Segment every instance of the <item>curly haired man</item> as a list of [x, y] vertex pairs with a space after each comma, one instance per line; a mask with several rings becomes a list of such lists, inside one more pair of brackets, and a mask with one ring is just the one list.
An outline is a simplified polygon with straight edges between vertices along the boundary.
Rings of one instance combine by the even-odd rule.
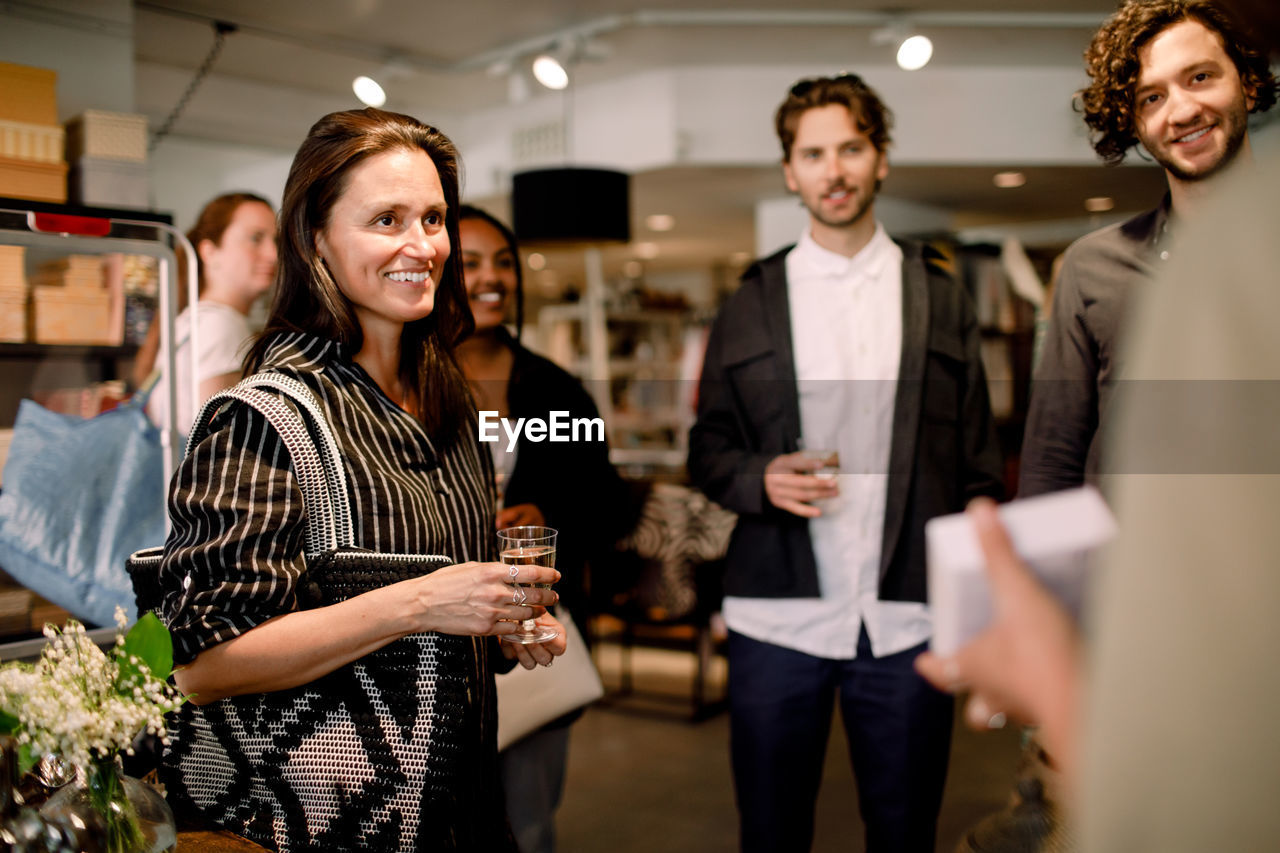
[[[1276, 84], [1269, 67], [1267, 53], [1223, 7], [1208, 0], [1127, 0], [1098, 30], [1084, 55], [1091, 84], [1077, 95], [1097, 155], [1109, 165], [1119, 164], [1138, 143], [1165, 171], [1169, 191], [1158, 206], [1126, 221], [1088, 234], [1067, 249], [1060, 268], [1041, 359], [1035, 374], [1023, 444], [1018, 497], [1025, 497], [1077, 486], [1106, 471], [1106, 459], [1100, 459], [1122, 363], [1126, 306], [1132, 292], [1154, 277], [1170, 258], [1170, 229], [1193, 217], [1225, 173], [1253, 160], [1247, 125], [1248, 113], [1268, 110], [1276, 100]], [[996, 853], [1007, 850], [1057, 849], [1067, 843], [1072, 829], [1058, 820], [1058, 775], [1037, 734], [1024, 751], [1016, 805], [981, 822], [965, 839], [969, 853]], [[1015, 816], [1041, 814], [1041, 823]]]
[[1128, 297], [1169, 258], [1168, 229], [1192, 216], [1225, 171], [1252, 160], [1247, 123], [1248, 113], [1268, 110], [1276, 100], [1276, 84], [1265, 52], [1217, 5], [1206, 0], [1128, 0], [1098, 31], [1084, 56], [1092, 84], [1078, 95], [1096, 152], [1107, 164], [1117, 164], [1138, 142], [1165, 170], [1169, 192], [1155, 209], [1083, 237], [1067, 249], [1060, 272], [1041, 361], [1037, 369], [1024, 440], [1019, 497], [1076, 486], [1100, 473], [1099, 449], [1121, 364], [1118, 349]]

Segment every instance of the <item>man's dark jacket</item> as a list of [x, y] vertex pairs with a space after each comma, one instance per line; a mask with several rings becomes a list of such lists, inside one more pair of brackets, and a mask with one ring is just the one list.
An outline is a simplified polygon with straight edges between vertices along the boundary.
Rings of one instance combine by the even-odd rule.
[[[766, 465], [776, 456], [795, 451], [801, 431], [785, 267], [787, 248], [755, 264], [744, 275], [742, 285], [727, 301], [711, 329], [699, 390], [697, 419], [690, 435], [689, 468], [692, 481], [716, 502], [740, 514], [727, 555], [726, 595], [753, 597], [817, 597], [821, 595], [807, 520], [774, 508], [765, 497], [763, 476]], [[973, 496], [1002, 496], [1002, 456], [995, 437], [985, 375], [981, 364], [979, 329], [968, 296], [937, 263], [941, 257], [920, 244], [899, 242], [903, 254], [902, 347], [894, 415], [880, 572], [881, 600], [925, 601], [926, 597], [924, 525], [929, 518], [961, 510]]]

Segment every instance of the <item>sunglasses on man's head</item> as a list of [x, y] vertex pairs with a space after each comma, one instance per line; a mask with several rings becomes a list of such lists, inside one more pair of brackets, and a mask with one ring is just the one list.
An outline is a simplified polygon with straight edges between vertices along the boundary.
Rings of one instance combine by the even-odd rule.
[[821, 81], [829, 80], [834, 83], [847, 83], [857, 86], [865, 85], [859, 75], [845, 72], [838, 75], [833, 78], [810, 78], [799, 81], [790, 88], [790, 95], [797, 97], [802, 97]]

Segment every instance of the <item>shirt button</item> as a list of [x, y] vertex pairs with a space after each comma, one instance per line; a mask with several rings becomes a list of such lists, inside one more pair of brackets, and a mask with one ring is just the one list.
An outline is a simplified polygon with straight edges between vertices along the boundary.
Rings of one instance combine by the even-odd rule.
[[1161, 260], [1168, 260], [1169, 256], [1169, 252], [1166, 250], [1160, 252], [1160, 256]]

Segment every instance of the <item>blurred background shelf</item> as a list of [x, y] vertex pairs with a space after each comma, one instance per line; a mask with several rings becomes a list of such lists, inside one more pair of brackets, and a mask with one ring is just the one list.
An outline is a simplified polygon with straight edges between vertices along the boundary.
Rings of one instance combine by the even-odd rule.
[[[705, 319], [688, 308], [606, 307], [602, 313], [593, 315], [584, 302], [542, 306], [536, 321], [536, 348], [583, 381], [606, 422], [611, 448], [611, 460], [633, 477], [679, 478], [683, 472], [687, 451], [687, 435], [694, 418], [693, 401]], [[604, 342], [593, 346], [593, 338]]]

